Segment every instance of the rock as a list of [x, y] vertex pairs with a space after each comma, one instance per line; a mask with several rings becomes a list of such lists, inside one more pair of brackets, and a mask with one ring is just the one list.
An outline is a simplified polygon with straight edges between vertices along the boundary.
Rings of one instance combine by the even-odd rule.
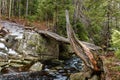
[[19, 41], [14, 38], [18, 36], [14, 35], [7, 35], [6, 37], [5, 35], [5, 39], [4, 37], [5, 41], [3, 41], [5, 45], [9, 48], [16, 48], [17, 46], [17, 42]]
[[0, 52], [2, 52], [6, 53], [8, 50], [4, 43], [0, 43]]
[[9, 30], [8, 29], [4, 29], [6, 28], [1, 25], [0, 26], [0, 37], [2, 37], [6, 36], [9, 32]]
[[85, 80], [84, 77], [83, 73], [74, 73], [70, 75], [70, 80]]
[[34, 64], [30, 67], [30, 69], [28, 70], [33, 71], [41, 71], [42, 69], [43, 64], [42, 64], [39, 62], [38, 62]]
[[8, 64], [8, 62], [4, 61], [0, 61], [0, 67], [2, 68]]
[[[70, 80], [86, 80], [85, 77], [85, 73], [84, 72], [80, 72], [78, 73], [74, 73], [70, 75]], [[95, 75], [89, 79], [87, 80], [98, 80], [98, 77]]]
[[18, 55], [19, 54], [15, 51], [11, 49], [9, 49], [8, 54], [14, 55]]
[[37, 33], [33, 32], [25, 32], [23, 36], [23, 39], [19, 40], [18, 42], [18, 46], [16, 50], [21, 53], [25, 55], [27, 55], [39, 57], [40, 60], [47, 60], [51, 59], [58, 58], [59, 54], [59, 46], [57, 42], [55, 40], [46, 38], [47, 37], [44, 37], [41, 35]]
[[0, 43], [0, 49], [5, 49], [6, 48], [4, 44], [2, 43]]
[[0, 60], [1, 62], [4, 61], [8, 60], [8, 55], [6, 53], [0, 52]]
[[[59, 44], [57, 43], [58, 42], [52, 39], [49, 39], [41, 35], [34, 32], [29, 32], [25, 31], [24, 36], [22, 39], [16, 39], [17, 36], [15, 35], [7, 35], [2, 41], [0, 38], [1, 43], [0, 44], [1, 45], [0, 48], [1, 52], [0, 53], [0, 58], [1, 62], [0, 63], [0, 67], [3, 68], [7, 66], [9, 69], [9, 66], [12, 66], [13, 70], [15, 67], [17, 71], [25, 70], [27, 71], [30, 69], [32, 71], [42, 70], [41, 69], [42, 67], [40, 63], [35, 63], [34, 65], [34, 62], [32, 64], [32, 60], [33, 61], [39, 61], [37, 60], [43, 61], [57, 59], [59, 55]], [[2, 50], [5, 50], [5, 48], [6, 50], [6, 52]], [[9, 48], [7, 49], [6, 49], [7, 47]], [[54, 61], [55, 63], [57, 62], [55, 61]], [[20, 68], [21, 70], [18, 69]], [[31, 68], [29, 68], [30, 66]], [[10, 70], [12, 70], [11, 68]], [[32, 65], [34, 66], [31, 66]], [[1, 67], [2, 66], [4, 67]], [[25, 66], [25, 69], [24, 68]], [[29, 69], [26, 69], [27, 68]]]

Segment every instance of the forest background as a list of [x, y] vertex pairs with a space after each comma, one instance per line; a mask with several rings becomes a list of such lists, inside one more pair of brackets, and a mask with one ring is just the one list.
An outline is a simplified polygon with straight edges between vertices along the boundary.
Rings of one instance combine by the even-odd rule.
[[[35, 27], [52, 30], [54, 32], [61, 35], [66, 37], [66, 28], [65, 30], [66, 25], [65, 14], [65, 10], [68, 9], [70, 13], [70, 20], [73, 27], [78, 38], [81, 40], [93, 43], [97, 45], [102, 47], [105, 51], [113, 50], [115, 51], [117, 56], [120, 58], [120, 31], [120, 0], [0, 0], [0, 17], [3, 19], [8, 19], [15, 22], [23, 22], [21, 23], [27, 26]], [[37, 24], [32, 24], [35, 23]]]

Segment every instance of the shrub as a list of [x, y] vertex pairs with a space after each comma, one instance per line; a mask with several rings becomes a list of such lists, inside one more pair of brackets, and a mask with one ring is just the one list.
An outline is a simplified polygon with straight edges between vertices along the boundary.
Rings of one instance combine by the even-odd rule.
[[112, 32], [112, 45], [115, 49], [115, 53], [116, 57], [120, 58], [120, 31], [113, 29]]

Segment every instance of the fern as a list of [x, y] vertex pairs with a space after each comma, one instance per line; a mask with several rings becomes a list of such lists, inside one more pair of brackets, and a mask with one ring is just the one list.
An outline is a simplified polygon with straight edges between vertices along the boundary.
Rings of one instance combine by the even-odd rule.
[[115, 49], [115, 53], [116, 57], [120, 58], [120, 31], [113, 29], [112, 32], [112, 44]]

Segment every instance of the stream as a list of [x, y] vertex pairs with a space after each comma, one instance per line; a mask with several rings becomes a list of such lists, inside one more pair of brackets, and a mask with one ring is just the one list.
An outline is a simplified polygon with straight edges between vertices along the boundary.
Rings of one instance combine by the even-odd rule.
[[[82, 62], [79, 58], [74, 55], [72, 55], [74, 56], [67, 60], [61, 60], [61, 62], [59, 64], [51, 62], [49, 62], [49, 61], [45, 63], [43, 69], [39, 72], [36, 74], [36, 71], [34, 74], [30, 75], [20, 76], [22, 77], [18, 76], [16, 78], [16, 75], [14, 75], [19, 73], [13, 72], [14, 73], [4, 74], [0, 75], [0, 80], [2, 79], [3, 80], [27, 80], [25, 79], [30, 80], [70, 80], [69, 77], [71, 73], [75, 73], [81, 71], [82, 69]], [[0, 21], [0, 25], [1, 24], [6, 28], [4, 29], [8, 29], [10, 33], [8, 34], [16, 37], [14, 38], [16, 39], [21, 39], [23, 38], [23, 34], [25, 30], [24, 31], [24, 26], [19, 24], [14, 23], [6, 21]], [[0, 55], [1, 59], [4, 59], [9, 60], [8, 55], [18, 55], [19, 53], [15, 51], [15, 50], [10, 47], [8, 47], [1, 41], [4, 41], [6, 36], [8, 36], [7, 34], [4, 38], [0, 38]], [[29, 72], [20, 72], [23, 74], [29, 74]], [[12, 77], [10, 76], [9, 75], [9, 74], [13, 75]], [[8, 75], [8, 77], [5, 76]], [[32, 31], [31, 32], [32, 34]]]

